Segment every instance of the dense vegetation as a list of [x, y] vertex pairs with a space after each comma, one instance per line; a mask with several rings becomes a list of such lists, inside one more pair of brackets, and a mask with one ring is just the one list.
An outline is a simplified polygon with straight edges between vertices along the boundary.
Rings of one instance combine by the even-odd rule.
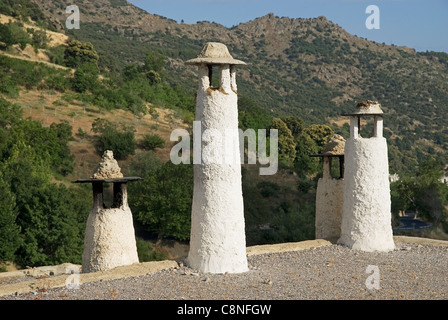
[[436, 227], [439, 227], [448, 232], [448, 184], [440, 180], [444, 174], [443, 168], [439, 159], [435, 158], [426, 158], [414, 174], [403, 177], [398, 181], [391, 184], [392, 210], [397, 220], [399, 212], [410, 210], [425, 220], [433, 222]]
[[[287, 47], [281, 54], [270, 54], [275, 43], [264, 34], [256, 37], [244, 34], [240, 26], [230, 30], [243, 39], [242, 44], [229, 43], [228, 46], [233, 55], [249, 62], [248, 66], [241, 69], [249, 71], [250, 77], [240, 77], [238, 81], [239, 93], [250, 98], [257, 107], [276, 117], [299, 115], [308, 124], [329, 124], [328, 118], [336, 118], [355, 107], [356, 103], [365, 99], [378, 100], [386, 113], [385, 135], [390, 141], [389, 155], [392, 173], [410, 174], [428, 156], [435, 156], [447, 163], [448, 132], [443, 122], [444, 118], [436, 115], [448, 112], [446, 102], [448, 91], [446, 54], [430, 52], [422, 53], [411, 53], [401, 48], [373, 43], [358, 38], [354, 40], [340, 37], [341, 29], [327, 21], [313, 28], [299, 29], [290, 35], [284, 34], [276, 36], [277, 41], [287, 42]], [[206, 37], [199, 40], [177, 31], [159, 31], [143, 35], [123, 25], [120, 33], [111, 25], [96, 23], [85, 23], [82, 30], [70, 31], [71, 35], [84, 41], [91, 41], [100, 54], [99, 65], [101, 69], [120, 70], [127, 60], [139, 65], [143, 64], [147, 50], [163, 53], [168, 59], [165, 74], [167, 83], [176, 88], [182, 87], [182, 91], [193, 94], [196, 87], [185, 67], [179, 67], [178, 62], [195, 57], [201, 49], [203, 42], [216, 39]], [[347, 138], [349, 133], [346, 127], [330, 124], [333, 130]], [[145, 41], [139, 41], [144, 35]]]
[[85, 190], [66, 186], [60, 183], [51, 183], [51, 176], [65, 175], [73, 169], [73, 159], [70, 155], [67, 144], [71, 137], [71, 128], [67, 123], [54, 124], [49, 127], [43, 127], [41, 123], [27, 119], [23, 119], [20, 106], [8, 102], [0, 97], [1, 144], [0, 149], [0, 187], [3, 194], [0, 205], [1, 216], [0, 221], [0, 261], [13, 261], [22, 267], [61, 263], [69, 261], [79, 264], [82, 251], [84, 229], [86, 214], [89, 210], [89, 203], [84, 201], [90, 197]]
[[0, 13], [9, 16], [11, 16], [20, 20], [28, 21], [29, 19], [36, 22], [41, 26], [51, 30], [53, 29], [52, 25], [48, 18], [35, 2], [28, 0], [3, 0], [0, 4]]

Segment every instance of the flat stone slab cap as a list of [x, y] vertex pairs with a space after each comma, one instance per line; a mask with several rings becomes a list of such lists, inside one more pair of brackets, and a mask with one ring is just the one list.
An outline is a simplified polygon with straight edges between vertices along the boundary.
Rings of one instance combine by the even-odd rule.
[[94, 178], [88, 179], [80, 179], [73, 182], [74, 183], [94, 183], [98, 182], [105, 183], [125, 183], [133, 181], [142, 180], [144, 179], [140, 177], [124, 177], [122, 178], [100, 179], [92, 179]]
[[381, 110], [381, 106], [379, 102], [370, 100], [366, 100], [357, 104], [355, 112], [347, 114], [342, 114], [346, 116], [367, 115], [383, 115], [383, 111]]
[[230, 54], [226, 45], [216, 42], [207, 42], [204, 46], [201, 52], [197, 58], [186, 61], [185, 64], [189, 65], [212, 64], [218, 64], [241, 65], [246, 65], [246, 63], [240, 60], [234, 59]]

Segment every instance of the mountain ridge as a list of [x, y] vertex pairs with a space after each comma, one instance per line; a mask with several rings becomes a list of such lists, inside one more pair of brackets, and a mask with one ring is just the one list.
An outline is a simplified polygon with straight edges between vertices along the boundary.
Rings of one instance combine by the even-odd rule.
[[[123, 0], [83, 0], [78, 4], [81, 12], [81, 30], [66, 30], [69, 36], [92, 42], [103, 58], [100, 62], [105, 69], [119, 70], [129, 64], [142, 64], [146, 51], [159, 51], [167, 57], [167, 79], [173, 85], [181, 86], [193, 94], [196, 89], [196, 84], [192, 77], [197, 72], [192, 68], [184, 65], [184, 61], [196, 57], [205, 42], [216, 41], [225, 43], [234, 57], [247, 62], [249, 66], [239, 69], [239, 93], [253, 100], [261, 108], [276, 116], [298, 115], [308, 123], [334, 123], [340, 121], [340, 115], [353, 109], [357, 103], [367, 99], [380, 101], [386, 114], [385, 128], [386, 138], [395, 137], [390, 141], [392, 149], [396, 148], [405, 153], [405, 159], [394, 159], [396, 166], [402, 169], [416, 165], [410, 158], [420, 161], [429, 154], [436, 155], [448, 163], [448, 132], [443, 120], [448, 111], [448, 53], [417, 52], [411, 48], [375, 42], [350, 34], [341, 27], [322, 16], [315, 18], [297, 18], [277, 17], [272, 13], [229, 28], [214, 22], [202, 21], [195, 24], [185, 24], [147, 12]], [[34, 0], [46, 14], [63, 23], [68, 16], [63, 9], [64, 3], [60, 0], [44, 3], [40, 0]], [[347, 134], [347, 128], [339, 127], [340, 133]], [[392, 150], [391, 155], [395, 157], [396, 150]]]

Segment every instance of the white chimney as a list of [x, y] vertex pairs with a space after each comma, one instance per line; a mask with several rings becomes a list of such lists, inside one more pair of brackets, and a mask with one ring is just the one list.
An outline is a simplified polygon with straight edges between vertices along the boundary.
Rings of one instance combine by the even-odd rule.
[[[186, 64], [199, 66], [199, 87], [197, 92], [196, 115], [196, 121], [200, 121], [202, 131], [201, 146], [194, 145], [194, 151], [195, 155], [202, 151], [200, 164], [194, 164], [194, 188], [191, 223], [190, 249], [187, 260], [191, 267], [206, 273], [240, 273], [248, 270], [246, 252], [245, 228], [241, 176], [240, 152], [238, 134], [238, 117], [236, 75], [236, 65], [244, 65], [244, 62], [233, 59], [225, 45], [212, 42], [206, 44], [197, 59], [187, 60]], [[219, 84], [213, 87], [212, 82], [214, 68], [218, 75]], [[222, 143], [225, 136], [226, 143]]]

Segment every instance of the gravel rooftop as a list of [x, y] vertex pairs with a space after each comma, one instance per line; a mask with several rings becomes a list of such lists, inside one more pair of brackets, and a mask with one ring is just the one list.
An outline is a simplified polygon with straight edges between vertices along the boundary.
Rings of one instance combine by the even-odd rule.
[[[24, 292], [0, 295], [0, 300], [259, 300], [443, 300], [448, 298], [448, 242], [431, 244], [412, 242], [396, 241], [396, 250], [386, 253], [357, 251], [335, 244], [324, 245], [296, 251], [273, 252], [249, 255], [248, 260], [250, 271], [239, 274], [204, 274], [188, 267], [180, 260], [167, 268], [149, 273], [109, 280], [98, 280], [81, 283], [78, 288], [68, 288], [64, 286], [57, 288], [37, 288]], [[32, 277], [28, 276], [20, 279], [0, 279], [0, 288], [14, 281], [30, 281]]]

